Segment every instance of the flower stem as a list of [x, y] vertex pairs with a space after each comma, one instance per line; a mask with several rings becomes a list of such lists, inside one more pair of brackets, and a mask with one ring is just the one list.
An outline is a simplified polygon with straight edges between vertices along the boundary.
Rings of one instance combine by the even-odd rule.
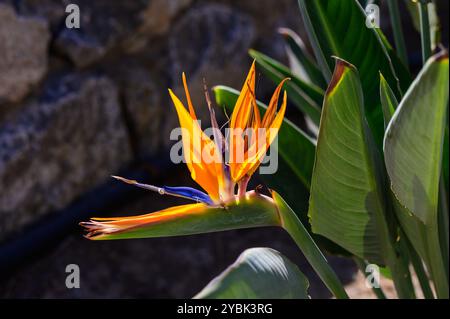
[[408, 59], [407, 54], [401, 21], [398, 4], [398, 0], [389, 0], [387, 1], [390, 13], [390, 17], [394, 35], [394, 39], [396, 48], [399, 56], [403, 63], [407, 66], [408, 64]]
[[431, 48], [430, 29], [428, 11], [428, 0], [421, 0], [419, 3], [420, 26], [421, 36], [422, 58], [424, 64], [428, 59], [431, 55]]
[[275, 191], [271, 194], [278, 206], [278, 210], [283, 228], [288, 232], [291, 237], [295, 242], [318, 275], [331, 292], [339, 299], [347, 299], [349, 298], [341, 282], [323, 254], [314, 241], [295, 213], [279, 195]]
[[248, 182], [249, 182], [250, 178], [249, 176], [245, 175], [238, 183], [238, 197], [240, 198], [244, 196], [246, 194]]
[[[355, 257], [354, 259], [356, 264], [363, 275], [365, 274], [366, 267], [367, 265], [365, 261], [358, 257]], [[380, 299], [387, 299], [387, 298], [382, 289], [380, 288], [382, 287], [377, 287], [373, 286], [372, 289], [372, 290], [379, 300]]]
[[405, 242], [407, 247], [409, 258], [416, 274], [418, 279], [425, 299], [434, 299], [434, 295], [430, 285], [429, 279], [425, 270], [423, 264], [422, 260], [415, 250], [408, 238], [403, 234], [403, 239]]

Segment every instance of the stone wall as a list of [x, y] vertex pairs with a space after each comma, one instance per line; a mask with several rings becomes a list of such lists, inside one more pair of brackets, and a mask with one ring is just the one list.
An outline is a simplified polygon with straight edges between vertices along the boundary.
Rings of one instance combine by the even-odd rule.
[[[169, 131], [177, 125], [176, 115], [167, 94], [168, 87], [181, 94], [181, 71], [187, 72], [194, 101], [197, 105], [203, 105], [202, 79], [206, 78], [209, 85], [222, 84], [239, 87], [251, 62], [247, 54], [249, 48], [256, 48], [284, 60], [283, 42], [275, 31], [279, 27], [286, 26], [300, 30], [300, 15], [295, 0], [132, 0], [122, 1], [100, 0], [0, 0], [0, 241], [19, 233], [25, 226], [44, 218], [50, 212], [63, 208], [87, 191], [106, 180], [109, 175], [137, 160], [166, 152], [169, 146]], [[65, 27], [65, 8], [68, 3], [78, 3], [81, 13], [81, 29], [69, 29]]]

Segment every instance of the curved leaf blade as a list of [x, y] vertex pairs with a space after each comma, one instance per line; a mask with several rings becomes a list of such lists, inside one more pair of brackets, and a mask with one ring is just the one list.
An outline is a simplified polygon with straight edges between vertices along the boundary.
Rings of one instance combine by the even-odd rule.
[[305, 74], [310, 81], [316, 85], [321, 88], [325, 88], [326, 84], [322, 74], [320, 70], [316, 64], [314, 60], [309, 54], [301, 38], [294, 31], [287, 28], [280, 28], [278, 31], [284, 38], [287, 45], [288, 52], [288, 56], [295, 60], [294, 66], [296, 63], [301, 69], [301, 74]]
[[309, 282], [305, 276], [294, 263], [277, 251], [269, 248], [252, 248], [244, 251], [233, 264], [229, 266], [226, 270], [214, 279], [200, 292], [193, 298], [197, 299], [301, 299], [308, 299], [308, 292]]
[[387, 128], [384, 140], [384, 154], [387, 171], [390, 178], [391, 188], [399, 202], [412, 216], [397, 212], [400, 221], [411, 241], [415, 246], [417, 251], [426, 262], [436, 288], [438, 298], [448, 298], [448, 266], [446, 260], [446, 242], [442, 240], [446, 235], [442, 233], [445, 228], [441, 223], [446, 221], [439, 214], [448, 214], [448, 211], [439, 210], [439, 189], [443, 151], [447, 118], [449, 74], [448, 56], [446, 52], [441, 52], [428, 60], [407, 92], [397, 109]]
[[387, 42], [380, 30], [366, 27], [366, 16], [364, 11], [356, 0], [340, 1], [316, 0], [299, 0], [299, 7], [306, 23], [308, 33], [318, 61], [325, 60], [321, 63], [326, 65], [330, 71], [334, 63], [331, 56], [337, 56], [356, 66], [360, 73], [362, 87], [366, 101], [365, 110], [368, 121], [376, 142], [381, 146], [384, 131], [383, 126], [383, 118], [380, 105], [379, 90], [378, 72], [382, 72], [390, 86], [394, 91], [398, 99], [401, 97], [401, 92], [407, 88], [410, 82], [410, 75], [401, 63], [393, 63], [394, 54], [391, 46]]
[[439, 182], [442, 158], [448, 96], [449, 72], [447, 55], [442, 53], [440, 55], [432, 57], [423, 68], [405, 95], [387, 128], [384, 140], [384, 154], [386, 167], [391, 181], [391, 187], [395, 195], [405, 207], [426, 224], [437, 215], [436, 214], [438, 204]]
[[380, 72], [380, 98], [383, 112], [385, 128], [386, 128], [396, 109], [398, 105], [398, 102], [392, 90], [383, 75]]
[[330, 239], [359, 257], [378, 264], [384, 264], [386, 248], [384, 243], [389, 237], [386, 233], [384, 217], [384, 203], [381, 185], [381, 178], [377, 169], [373, 142], [364, 117], [362, 88], [355, 67], [338, 58], [330, 85], [325, 96], [317, 145], [316, 157], [311, 186], [309, 213], [313, 231]]

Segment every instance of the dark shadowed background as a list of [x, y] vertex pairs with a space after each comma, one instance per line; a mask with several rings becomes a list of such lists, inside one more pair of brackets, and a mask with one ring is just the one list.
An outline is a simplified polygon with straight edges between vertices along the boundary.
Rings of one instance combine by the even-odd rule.
[[[158, 185], [194, 185], [185, 166], [169, 162], [170, 131], [178, 125], [175, 111], [167, 93], [168, 86], [181, 95], [181, 72], [186, 71], [194, 103], [201, 114], [206, 114], [202, 84], [203, 77], [210, 87], [219, 84], [240, 88], [251, 63], [247, 50], [254, 48], [286, 63], [283, 39], [277, 33], [278, 27], [289, 27], [306, 39], [296, 0], [129, 0], [125, 1], [95, 0], [0, 0], [0, 297], [17, 298], [132, 298], [191, 297], [231, 263], [245, 248], [265, 246], [279, 250], [298, 264], [311, 281], [311, 297], [330, 297], [286, 232], [270, 228], [233, 231], [187, 237], [103, 242], [92, 242], [84, 239], [77, 223], [91, 216], [124, 215], [147, 213], [183, 202], [170, 198], [165, 198], [112, 181], [108, 176], [117, 174]], [[402, 10], [410, 61], [417, 69], [421, 64], [419, 34], [413, 29], [406, 11]], [[351, 287], [363, 285], [351, 260], [332, 256], [331, 261], [343, 281]], [[65, 8], [68, 3], [78, 3], [81, 13], [81, 29], [65, 28]], [[81, 289], [67, 289], [65, 285], [67, 264], [78, 264], [81, 272]], [[257, 94], [259, 99], [267, 102], [274, 87], [269, 80], [259, 75]], [[448, 45], [448, 1], [438, 1], [443, 26], [443, 42]], [[382, 28], [392, 40], [388, 15], [383, 5], [381, 13]], [[288, 116], [302, 126], [302, 116], [288, 106]], [[355, 287], [350, 293], [354, 297], [367, 297], [371, 294]]]

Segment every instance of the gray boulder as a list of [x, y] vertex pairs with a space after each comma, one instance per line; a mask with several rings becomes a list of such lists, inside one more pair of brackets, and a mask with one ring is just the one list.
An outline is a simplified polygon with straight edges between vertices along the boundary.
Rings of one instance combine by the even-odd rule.
[[80, 194], [104, 181], [122, 165], [131, 159], [127, 130], [122, 119], [117, 90], [114, 84], [105, 77], [72, 75], [55, 79], [54, 84], [49, 84], [40, 98], [27, 104], [19, 112], [11, 113], [4, 123], [0, 125], [0, 224], [0, 240], [43, 216], [47, 212], [62, 208], [67, 205]]
[[47, 22], [42, 19], [18, 16], [10, 5], [0, 3], [0, 105], [7, 102], [18, 102], [42, 79], [46, 72], [47, 68], [47, 50], [50, 36]]

